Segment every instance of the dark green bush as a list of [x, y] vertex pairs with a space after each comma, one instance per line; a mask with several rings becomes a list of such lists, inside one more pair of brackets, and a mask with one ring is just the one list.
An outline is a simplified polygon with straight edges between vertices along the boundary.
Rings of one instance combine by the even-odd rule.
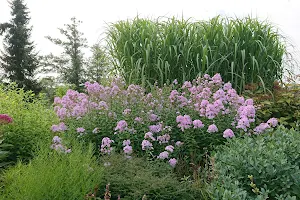
[[249, 17], [241, 19], [235, 18], [226, 18], [216, 17], [206, 21], [195, 21], [171, 18], [171, 19], [160, 18], [156, 20], [142, 19], [137, 17], [133, 20], [121, 21], [110, 25], [108, 29], [108, 44], [111, 55], [113, 59], [113, 64], [125, 79], [128, 83], [141, 84], [145, 86], [152, 84], [157, 80], [160, 87], [165, 83], [170, 83], [176, 78], [180, 84], [187, 80], [193, 80], [200, 74], [209, 73], [211, 76], [219, 72], [226, 83], [230, 81], [235, 89], [241, 92], [245, 85], [249, 83], [259, 83], [264, 82], [266, 87], [270, 88], [275, 80], [281, 79], [283, 72], [283, 57], [286, 53], [286, 48], [283, 42], [283, 38], [272, 24]]
[[92, 190], [98, 184], [102, 181], [103, 167], [101, 167], [93, 156], [94, 151], [93, 150], [92, 145], [82, 145], [74, 143], [72, 145], [72, 152], [68, 154], [56, 152], [56, 151], [49, 148], [50, 144], [48, 143], [43, 145], [37, 156], [28, 164], [19, 163], [15, 166], [5, 171], [3, 176], [4, 190], [0, 196], [0, 199], [31, 200], [75, 200], [84, 199], [84, 196]]
[[[300, 133], [296, 131], [286, 129], [282, 127], [273, 133], [254, 137], [247, 137], [243, 139], [239, 138], [236, 138], [229, 141], [229, 145], [221, 148], [217, 152], [215, 156], [215, 170], [216, 178], [211, 186], [214, 199], [229, 199], [231, 198], [225, 198], [226, 195], [233, 195], [231, 199], [262, 199], [267, 196], [271, 199], [286, 199], [300, 198], [300, 153]], [[251, 177], [253, 177], [253, 181], [251, 181]]]
[[7, 161], [11, 161], [15, 162], [19, 159], [26, 161], [33, 157], [33, 150], [38, 142], [41, 141], [47, 142], [51, 140], [51, 131], [50, 129], [52, 124], [57, 123], [58, 119], [54, 113], [53, 109], [46, 107], [47, 103], [41, 99], [30, 92], [26, 92], [21, 89], [18, 89], [12, 84], [7, 86], [0, 85], [0, 113], [7, 114], [13, 118], [13, 123], [5, 125], [0, 127], [0, 131], [3, 135], [3, 145], [8, 146], [8, 147], [2, 149], [10, 152]]
[[117, 195], [120, 195], [122, 200], [142, 199], [145, 194], [148, 200], [175, 200], [190, 199], [188, 200], [197, 199], [206, 199], [207, 195], [204, 190], [199, 189], [191, 183], [185, 182], [180, 182], [175, 176], [171, 168], [168, 164], [161, 162], [153, 162], [147, 161], [141, 158], [134, 158], [128, 159], [121, 155], [113, 155], [103, 159], [103, 164], [106, 165], [104, 172], [104, 181], [100, 188], [103, 190], [99, 194], [104, 193], [105, 185], [106, 183], [110, 183], [110, 190], [113, 196], [112, 199], [117, 199]]

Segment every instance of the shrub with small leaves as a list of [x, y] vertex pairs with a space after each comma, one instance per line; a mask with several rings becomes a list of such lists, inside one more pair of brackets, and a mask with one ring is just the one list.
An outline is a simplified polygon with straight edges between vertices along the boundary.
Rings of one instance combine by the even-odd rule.
[[[223, 197], [227, 195], [232, 195], [231, 199], [261, 199], [258, 197], [266, 196], [270, 199], [296, 199], [300, 198], [300, 148], [300, 133], [296, 131], [286, 129], [282, 127], [271, 133], [259, 136], [241, 138], [237, 138], [230, 140], [228, 145], [219, 148], [215, 156], [215, 171], [216, 177], [212, 184], [211, 189], [215, 199], [224, 199]], [[239, 198], [232, 198], [238, 195]]]

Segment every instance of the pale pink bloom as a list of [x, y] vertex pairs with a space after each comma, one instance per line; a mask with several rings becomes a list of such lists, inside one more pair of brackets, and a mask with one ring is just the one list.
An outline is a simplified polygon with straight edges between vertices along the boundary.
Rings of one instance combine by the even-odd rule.
[[232, 130], [230, 129], [226, 129], [223, 133], [223, 137], [226, 138], [230, 138], [234, 137], [234, 134]]

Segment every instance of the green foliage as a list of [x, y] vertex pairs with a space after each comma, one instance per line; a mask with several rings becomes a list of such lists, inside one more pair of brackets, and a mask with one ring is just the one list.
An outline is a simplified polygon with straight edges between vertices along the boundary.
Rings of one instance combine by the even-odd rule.
[[41, 147], [36, 157], [28, 164], [19, 163], [15, 166], [5, 171], [3, 181], [5, 186], [2, 192], [2, 199], [26, 199], [37, 200], [41, 199], [46, 200], [54, 200], [52, 199], [61, 200], [74, 200], [83, 199], [86, 194], [92, 190], [95, 186], [101, 182], [103, 171], [103, 167], [100, 167], [93, 156], [93, 150], [92, 145], [84, 145], [73, 143], [72, 152], [68, 154], [59, 153], [49, 148], [50, 144], [45, 142]]
[[205, 192], [197, 188], [191, 183], [178, 181], [170, 166], [165, 163], [157, 161], [158, 162], [152, 162], [146, 161], [142, 158], [136, 158], [134, 157], [129, 159], [119, 155], [111, 155], [111, 156], [103, 158], [103, 162], [106, 166], [104, 172], [104, 181], [100, 188], [104, 190], [106, 183], [110, 183], [110, 189], [114, 200], [119, 194], [123, 200], [141, 199], [145, 194], [148, 200], [164, 200], [175, 199], [173, 200], [182, 199], [207, 199]]
[[86, 72], [85, 76], [87, 81], [98, 82], [98, 83], [102, 82], [103, 79], [107, 78], [107, 77], [109, 70], [109, 62], [108, 58], [107, 53], [104, 49], [100, 44], [96, 44], [91, 47], [92, 53], [93, 54], [91, 57], [87, 66]]
[[47, 70], [58, 72], [60, 76], [61, 76], [65, 83], [72, 84], [76, 85], [76, 89], [79, 89], [80, 84], [83, 82], [84, 74], [83, 66], [84, 62], [83, 55], [83, 48], [87, 47], [87, 40], [83, 37], [83, 33], [79, 31], [79, 26], [82, 22], [74, 17], [71, 20], [71, 24], [66, 24], [64, 28], [59, 28], [60, 33], [65, 37], [65, 39], [53, 38], [49, 36], [45, 37], [53, 43], [62, 47], [63, 49], [63, 54], [60, 56], [55, 56], [51, 54], [43, 58], [43, 65]]
[[18, 87], [23, 88], [26, 90], [31, 90], [37, 93], [41, 90], [40, 89], [34, 77], [36, 70], [38, 67], [38, 62], [37, 55], [34, 51], [34, 44], [30, 41], [31, 29], [29, 26], [30, 19], [28, 9], [26, 5], [23, 0], [14, 0], [10, 2], [10, 4], [12, 10], [11, 12], [12, 18], [9, 23], [0, 24], [1, 32], [6, 30], [7, 33], [4, 39], [4, 52], [1, 51], [0, 62], [0, 66], [5, 72], [5, 78], [7, 78], [12, 82], [16, 82]]
[[75, 86], [73, 85], [66, 85], [68, 84], [64, 85], [58, 86], [55, 88], [55, 96], [58, 97], [63, 97], [69, 89], [75, 89]]
[[108, 38], [107, 40], [110, 52], [113, 59], [113, 64], [125, 79], [127, 83], [141, 84], [145, 86], [152, 84], [157, 80], [160, 87], [165, 83], [169, 83], [176, 79], [181, 83], [187, 80], [191, 80], [197, 77], [198, 75], [207, 73], [211, 75], [217, 73], [221, 74], [225, 82], [230, 81], [240, 94], [247, 83], [260, 83], [263, 81], [266, 87], [271, 88], [275, 80], [281, 79], [283, 72], [283, 55], [286, 54], [286, 48], [281, 36], [275, 29], [272, 24], [248, 17], [243, 19], [224, 18], [216, 17], [208, 21], [198, 21], [192, 22], [189, 20], [171, 18], [164, 21], [160, 18], [156, 20], [142, 19], [137, 17], [133, 20], [120, 21], [109, 26], [107, 32]]
[[11, 84], [6, 87], [1, 85], [0, 86], [0, 113], [4, 113], [10, 115], [13, 119], [13, 123], [5, 125], [0, 127], [0, 132], [2, 132], [4, 137], [3, 144], [9, 144], [13, 146], [4, 148], [6, 150], [10, 152], [7, 161], [17, 161], [17, 159], [28, 160], [33, 156], [33, 151], [38, 141], [42, 141], [47, 142], [51, 138], [51, 134], [50, 129], [52, 124], [58, 121], [56, 116], [52, 109], [47, 107], [45, 102], [41, 99], [36, 96], [30, 91], [25, 92], [23, 89], [18, 89], [15, 84]]
[[0, 132], [0, 168], [2, 168], [8, 165], [9, 163], [10, 165], [10, 163], [6, 161], [6, 159], [8, 156], [10, 152], [8, 151], [2, 150], [8, 147], [9, 147], [13, 146], [8, 144], [3, 144], [3, 136]]
[[248, 93], [248, 97], [249, 96], [254, 99], [259, 109], [257, 109], [257, 117], [261, 122], [268, 119], [274, 117], [278, 119], [280, 124], [281, 124], [288, 128], [294, 128], [299, 130], [300, 116], [300, 84], [289, 84], [282, 86], [276, 84], [272, 93], [266, 93], [258, 91]]
[[229, 196], [225, 198], [226, 195], [232, 195], [232, 199], [267, 199], [261, 196], [267, 196], [271, 199], [293, 199], [300, 198], [300, 158], [299, 154], [300, 150], [300, 136], [299, 132], [281, 127], [272, 134], [262, 135], [252, 138], [250, 137], [230, 140], [229, 145], [223, 147], [218, 150], [215, 156], [215, 170], [216, 178], [211, 187], [214, 199], [230, 199]]

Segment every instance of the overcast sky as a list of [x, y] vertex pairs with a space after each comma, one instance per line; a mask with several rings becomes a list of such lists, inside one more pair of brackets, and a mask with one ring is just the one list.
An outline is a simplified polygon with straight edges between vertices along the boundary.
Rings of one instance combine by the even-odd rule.
[[[37, 50], [42, 54], [52, 53], [60, 53], [60, 49], [44, 38], [47, 35], [59, 37], [60, 35], [57, 29], [65, 24], [70, 22], [70, 18], [74, 16], [83, 21], [81, 29], [88, 41], [89, 45], [96, 43], [103, 35], [107, 23], [115, 22], [119, 20], [125, 20], [128, 18], [133, 18], [138, 14], [143, 17], [174, 16], [189, 18], [191, 17], [197, 20], [208, 19], [213, 17], [219, 14], [229, 16], [238, 16], [240, 17], [249, 15], [256, 16], [262, 19], [267, 19], [276, 25], [290, 40], [295, 45], [297, 53], [297, 59], [300, 60], [299, 52], [300, 46], [300, 0], [146, 0], [84, 0], [25, 0], [29, 9], [31, 18], [31, 26], [33, 24], [32, 39], [36, 44]], [[6, 22], [11, 18], [10, 13], [10, 8], [7, 0], [0, 0], [0, 23]], [[2, 39], [0, 36], [0, 48], [2, 48]]]

